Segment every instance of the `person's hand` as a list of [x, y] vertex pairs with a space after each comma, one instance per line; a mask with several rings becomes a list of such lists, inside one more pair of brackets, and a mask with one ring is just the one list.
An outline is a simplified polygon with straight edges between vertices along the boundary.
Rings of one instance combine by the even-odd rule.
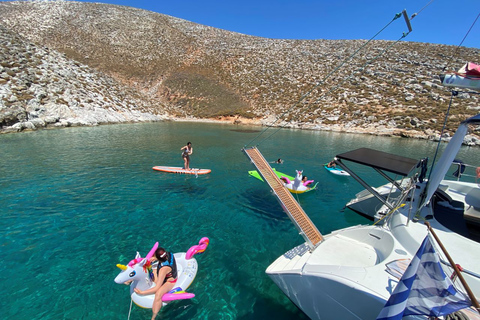
[[134, 292], [140, 295], [142, 294], [142, 291], [136, 288], [134, 288]]

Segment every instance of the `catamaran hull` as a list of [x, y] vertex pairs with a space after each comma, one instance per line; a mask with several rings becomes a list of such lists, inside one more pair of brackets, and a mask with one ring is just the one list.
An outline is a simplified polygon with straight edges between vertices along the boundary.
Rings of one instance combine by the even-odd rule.
[[[383, 203], [367, 190], [364, 190], [356, 194], [356, 197], [349, 201], [346, 205], [346, 207], [371, 220], [374, 220], [376, 212], [382, 207]], [[375, 189], [378, 193], [386, 198], [389, 195], [394, 198], [398, 196], [400, 193], [398, 189], [394, 187], [392, 188], [392, 184], [386, 184]]]
[[[480, 189], [477, 183], [458, 181], [446, 180], [442, 180], [439, 189], [436, 194], [438, 199], [444, 202], [445, 205], [453, 200], [464, 203], [465, 207], [465, 211], [464, 216], [467, 223], [475, 223], [480, 226]], [[346, 207], [371, 220], [382, 218], [376, 214], [381, 207], [383, 203], [365, 189], [357, 194], [355, 198], [351, 199], [346, 205]], [[392, 184], [387, 184], [376, 188], [378, 193], [385, 197], [389, 196], [395, 198], [399, 196], [400, 192], [397, 188], [392, 188]]]
[[375, 319], [385, 304], [385, 300], [368, 291], [367, 288], [359, 286], [352, 282], [345, 282], [339, 277], [332, 276], [327, 274], [320, 274], [315, 276], [295, 274], [269, 274], [270, 277], [289, 299], [311, 319], [336, 319], [354, 320], [363, 319], [367, 320]]
[[475, 78], [462, 76], [463, 75], [453, 74], [443, 74], [445, 75], [440, 75], [440, 78], [443, 86], [450, 87], [467, 88], [469, 89], [480, 90], [480, 78], [476, 77]]

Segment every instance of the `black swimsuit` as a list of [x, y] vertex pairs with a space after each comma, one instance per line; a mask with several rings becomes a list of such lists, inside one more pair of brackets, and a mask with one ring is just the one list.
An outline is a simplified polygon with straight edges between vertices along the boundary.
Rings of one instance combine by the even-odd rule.
[[164, 267], [171, 267], [172, 270], [167, 274], [166, 274], [164, 282], [168, 281], [167, 280], [167, 279], [172, 278], [176, 279], [177, 277], [177, 268], [176, 261], [174, 257], [173, 253], [168, 253], [169, 257], [171, 258], [166, 261], [161, 263], [160, 263], [157, 269], [157, 275], [158, 277], [159, 270]]

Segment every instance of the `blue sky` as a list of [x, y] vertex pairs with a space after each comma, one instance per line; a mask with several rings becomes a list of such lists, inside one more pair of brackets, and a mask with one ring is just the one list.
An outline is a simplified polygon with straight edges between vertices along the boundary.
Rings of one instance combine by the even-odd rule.
[[[409, 41], [437, 43], [459, 46], [480, 12], [480, 0], [328, 0], [244, 0], [240, 1], [228, 0], [136, 0], [104, 0], [88, 2], [101, 2], [135, 7], [169, 15], [209, 26], [256, 36], [281, 39], [369, 39], [391, 21], [396, 14], [406, 9], [409, 15], [419, 13], [411, 22], [413, 30], [404, 40]], [[407, 29], [403, 18], [396, 20], [375, 39], [398, 40]], [[480, 48], [480, 18], [479, 18], [462, 45], [468, 47]]]

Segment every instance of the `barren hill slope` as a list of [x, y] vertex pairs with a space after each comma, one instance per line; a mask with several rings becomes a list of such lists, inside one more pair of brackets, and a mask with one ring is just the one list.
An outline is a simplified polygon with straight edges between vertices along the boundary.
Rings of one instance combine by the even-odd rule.
[[[371, 132], [412, 136], [430, 136], [440, 129], [450, 96], [450, 90], [439, 85], [438, 75], [447, 64], [450, 69], [458, 69], [467, 61], [477, 61], [480, 49], [420, 43], [401, 42], [393, 46], [384, 54], [377, 58], [380, 53], [394, 43], [387, 41], [373, 41], [351, 61], [323, 82], [324, 78], [367, 41], [361, 40], [275, 40], [244, 35], [201, 25], [165, 15], [127, 7], [93, 3], [50, 1], [46, 2], [0, 2], [1, 24], [31, 41], [59, 51], [74, 60], [99, 70], [166, 105], [179, 116], [210, 117], [237, 115], [270, 121], [281, 115], [279, 125], [356, 132]], [[456, 128], [459, 121], [477, 113], [478, 96], [462, 93], [454, 101], [450, 114], [449, 129]], [[299, 103], [303, 94], [310, 91], [310, 95]], [[373, 60], [373, 64], [365, 65], [368, 60]]]

